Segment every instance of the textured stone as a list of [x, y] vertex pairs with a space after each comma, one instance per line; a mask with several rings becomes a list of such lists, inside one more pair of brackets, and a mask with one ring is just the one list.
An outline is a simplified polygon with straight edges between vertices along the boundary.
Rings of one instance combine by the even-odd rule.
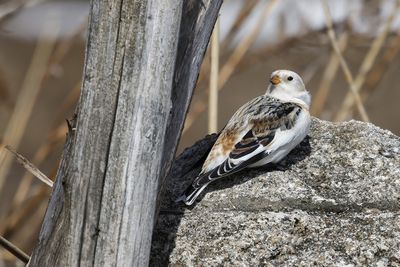
[[177, 159], [162, 198], [161, 211], [153, 238], [151, 265], [192, 266], [306, 266], [314, 265], [323, 266], [400, 266], [400, 138], [371, 124], [354, 121], [337, 124], [313, 119], [309, 136], [280, 164], [261, 169], [247, 170], [211, 184], [195, 206], [189, 208], [173, 202], [198, 172], [205, 155], [217, 136], [209, 136], [185, 151]]

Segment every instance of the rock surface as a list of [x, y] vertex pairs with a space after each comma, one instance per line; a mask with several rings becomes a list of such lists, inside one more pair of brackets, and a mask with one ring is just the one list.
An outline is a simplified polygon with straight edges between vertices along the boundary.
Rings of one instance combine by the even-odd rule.
[[400, 266], [400, 138], [371, 124], [354, 121], [337, 124], [313, 119], [309, 136], [279, 165], [262, 169], [246, 170], [211, 184], [195, 206], [190, 208], [173, 202], [198, 172], [205, 155], [215, 139], [216, 135], [209, 136], [183, 152], [176, 160], [162, 198], [161, 210], [153, 238], [151, 266], [160, 266], [323, 266]]

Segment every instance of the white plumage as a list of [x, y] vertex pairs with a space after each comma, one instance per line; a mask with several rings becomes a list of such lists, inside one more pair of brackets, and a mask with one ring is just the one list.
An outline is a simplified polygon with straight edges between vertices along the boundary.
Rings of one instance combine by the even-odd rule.
[[301, 78], [297, 73], [287, 70], [279, 70], [272, 73], [269, 85], [265, 95], [255, 98], [238, 109], [221, 132], [203, 165], [202, 170], [198, 176], [177, 201], [182, 201], [187, 205], [192, 205], [198, 196], [210, 182], [247, 168], [256, 167], [271, 163], [277, 163], [282, 159], [305, 138], [308, 132], [310, 123], [309, 107], [311, 98]]

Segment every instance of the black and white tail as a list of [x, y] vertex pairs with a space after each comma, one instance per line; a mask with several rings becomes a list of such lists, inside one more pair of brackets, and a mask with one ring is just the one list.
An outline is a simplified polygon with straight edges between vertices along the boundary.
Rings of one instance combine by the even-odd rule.
[[268, 153], [264, 151], [258, 153], [251, 158], [237, 165], [230, 162], [230, 157], [217, 167], [210, 171], [206, 173], [200, 174], [188, 188], [184, 192], [176, 201], [177, 202], [183, 201], [185, 204], [189, 206], [193, 204], [202, 191], [206, 188], [208, 184], [214, 181], [244, 169], [249, 165], [258, 161], [264, 157], [268, 155]]
[[210, 183], [208, 182], [196, 188], [192, 185], [194, 184], [189, 185], [189, 186], [184, 192], [176, 201], [177, 202], [183, 201], [185, 204], [189, 206], [192, 205], [197, 198], [200, 194], [207, 186]]

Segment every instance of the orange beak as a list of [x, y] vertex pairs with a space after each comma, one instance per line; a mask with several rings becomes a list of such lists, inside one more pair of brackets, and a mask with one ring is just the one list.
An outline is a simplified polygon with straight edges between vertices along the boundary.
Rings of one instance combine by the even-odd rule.
[[270, 80], [270, 82], [274, 85], [276, 85], [280, 83], [281, 81], [279, 76], [278, 75], [274, 75]]

